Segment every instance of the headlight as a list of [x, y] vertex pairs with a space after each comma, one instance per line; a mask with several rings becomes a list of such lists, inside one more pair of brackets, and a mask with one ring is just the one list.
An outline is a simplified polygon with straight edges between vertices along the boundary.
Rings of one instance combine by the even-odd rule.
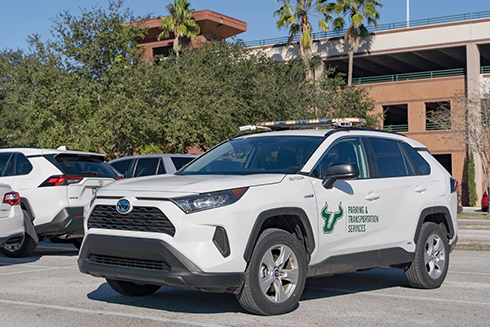
[[172, 199], [173, 202], [186, 213], [190, 213], [225, 206], [234, 203], [239, 200], [248, 189], [249, 188], [241, 188], [237, 189], [215, 192], [177, 198]]

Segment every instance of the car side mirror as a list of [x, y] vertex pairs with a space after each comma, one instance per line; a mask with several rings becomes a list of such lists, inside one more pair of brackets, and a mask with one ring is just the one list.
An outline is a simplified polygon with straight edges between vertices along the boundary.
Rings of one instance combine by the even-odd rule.
[[357, 178], [359, 175], [359, 167], [355, 164], [340, 164], [338, 165], [330, 166], [326, 171], [325, 179], [323, 180], [322, 184], [324, 188], [329, 189], [333, 188], [334, 183], [338, 180], [349, 180]]

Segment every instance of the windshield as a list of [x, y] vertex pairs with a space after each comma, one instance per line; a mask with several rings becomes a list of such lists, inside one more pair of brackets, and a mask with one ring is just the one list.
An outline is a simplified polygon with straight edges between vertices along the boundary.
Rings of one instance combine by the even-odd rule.
[[297, 173], [324, 139], [323, 137], [309, 136], [261, 136], [259, 137], [239, 138], [231, 140], [222, 144], [208, 152], [192, 163], [179, 174], [184, 175], [209, 174], [221, 174], [238, 175], [261, 174], [277, 173], [284, 174], [292, 174]]

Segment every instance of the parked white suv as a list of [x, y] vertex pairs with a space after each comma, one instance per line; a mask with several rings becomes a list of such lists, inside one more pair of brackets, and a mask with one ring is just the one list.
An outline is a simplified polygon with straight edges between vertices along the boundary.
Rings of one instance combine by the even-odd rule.
[[21, 201], [19, 193], [15, 192], [9, 185], [1, 183], [0, 186], [0, 198], [2, 201], [0, 204], [0, 247], [9, 246], [14, 246], [20, 243], [24, 236], [24, 218], [21, 207]]
[[97, 189], [114, 181], [118, 176], [115, 171], [104, 162], [105, 156], [99, 154], [80, 151], [67, 150], [63, 147], [57, 149], [19, 148], [0, 148], [0, 183], [5, 183], [11, 185], [13, 189], [19, 192], [21, 199], [21, 207], [25, 217], [25, 236], [20, 244], [14, 245], [8, 245], [2, 248], [2, 252], [7, 256], [16, 257], [26, 256], [34, 251], [39, 241], [47, 238], [56, 237], [68, 238], [72, 239], [74, 244], [80, 246], [83, 235], [83, 208], [90, 200]]
[[[288, 130], [246, 134], [235, 137], [213, 148], [175, 175], [142, 178], [115, 183], [100, 189], [84, 210], [85, 235], [78, 261], [81, 272], [104, 278], [115, 291], [125, 295], [148, 295], [158, 290], [161, 285], [216, 292], [233, 292], [245, 310], [264, 315], [280, 314], [292, 310], [300, 299], [307, 277], [324, 276], [390, 265], [404, 270], [411, 285], [420, 288], [435, 288], [441, 285], [447, 273], [450, 252], [457, 242], [457, 183], [443, 167], [432, 157], [425, 146], [403, 135], [373, 130], [341, 128], [335, 129]], [[322, 120], [260, 123], [259, 127], [278, 129], [295, 127], [348, 126], [365, 123], [360, 119]]]

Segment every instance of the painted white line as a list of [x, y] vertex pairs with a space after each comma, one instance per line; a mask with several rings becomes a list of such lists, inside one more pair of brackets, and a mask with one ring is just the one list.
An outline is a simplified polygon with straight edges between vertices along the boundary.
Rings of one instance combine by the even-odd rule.
[[27, 273], [38, 272], [55, 270], [66, 269], [78, 269], [78, 267], [52, 267], [48, 268], [48, 267], [44, 269], [39, 269], [27, 270], [10, 272], [4, 273], [0, 273], [0, 276], [10, 275], [14, 275], [23, 273]]
[[95, 315], [105, 315], [122, 317], [133, 318], [163, 322], [184, 324], [193, 326], [208, 327], [225, 327], [222, 325], [212, 324], [208, 323], [166, 318], [146, 315], [131, 314], [127, 313], [117, 312], [98, 310], [94, 310], [72, 307], [45, 304], [29, 302], [17, 301], [6, 300], [0, 299], [0, 303], [12, 305], [23, 306], [35, 307], [74, 312], [81, 313], [85, 313]]
[[486, 273], [470, 272], [454, 271], [449, 270], [448, 273], [466, 274], [471, 275], [479, 275], [490, 276], [490, 273]]
[[306, 288], [316, 290], [323, 290], [349, 294], [360, 294], [372, 296], [387, 297], [400, 298], [404, 299], [417, 300], [424, 300], [442, 302], [459, 303], [464, 304], [479, 305], [490, 306], [490, 303], [486, 302], [479, 302], [471, 301], [457, 300], [447, 299], [435, 298], [423, 297], [411, 296], [399, 295], [380, 293], [364, 291], [357, 291], [341, 289], [326, 288], [316, 287], [304, 287]]

